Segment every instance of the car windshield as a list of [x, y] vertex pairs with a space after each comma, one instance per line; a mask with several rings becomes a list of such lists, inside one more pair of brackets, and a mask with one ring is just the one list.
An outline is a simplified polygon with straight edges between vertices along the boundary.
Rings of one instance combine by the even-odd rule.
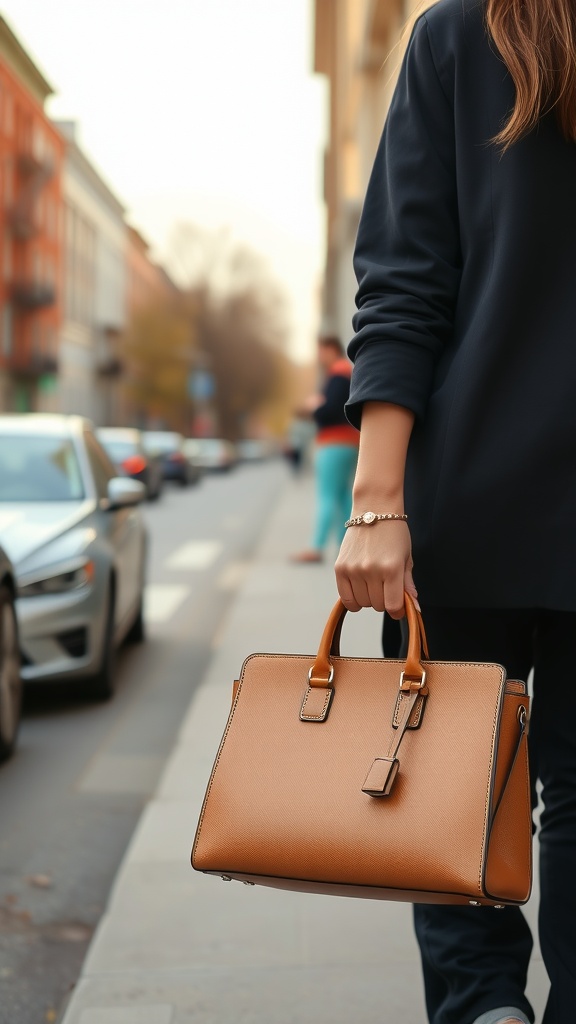
[[200, 443], [200, 450], [206, 453], [213, 454], [219, 453], [224, 449], [225, 445], [223, 441], [219, 439], [203, 439]]
[[126, 441], [111, 441], [105, 438], [99, 437], [100, 442], [109, 456], [116, 464], [120, 464], [126, 459], [138, 453], [138, 444]]
[[15, 435], [1, 434], [0, 439], [0, 502], [28, 502], [77, 501], [84, 498], [84, 488], [79, 464], [74, 446], [71, 439], [53, 436]]
[[143, 435], [143, 444], [147, 453], [152, 454], [158, 454], [178, 450], [180, 449], [181, 440], [179, 435], [175, 433], [151, 432]]

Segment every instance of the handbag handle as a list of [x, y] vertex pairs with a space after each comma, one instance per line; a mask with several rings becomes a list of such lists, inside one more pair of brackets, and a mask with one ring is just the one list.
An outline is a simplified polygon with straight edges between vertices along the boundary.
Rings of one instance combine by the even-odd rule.
[[[341, 632], [347, 610], [339, 598], [331, 612], [321, 639], [316, 659], [309, 673], [309, 680], [312, 687], [328, 687], [332, 681], [334, 673], [331, 656], [339, 656]], [[426, 674], [421, 662], [422, 654], [429, 660], [428, 646], [422, 616], [418, 611], [411, 596], [405, 591], [404, 600], [409, 633], [408, 653], [403, 677], [408, 681], [416, 681], [423, 684]]]

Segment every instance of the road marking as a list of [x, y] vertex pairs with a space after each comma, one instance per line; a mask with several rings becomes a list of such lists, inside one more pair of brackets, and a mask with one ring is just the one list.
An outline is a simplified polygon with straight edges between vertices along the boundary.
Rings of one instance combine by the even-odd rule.
[[92, 762], [76, 789], [82, 792], [105, 793], [153, 793], [162, 771], [163, 761], [162, 757], [138, 755], [106, 753], [99, 756]]
[[224, 546], [220, 541], [202, 540], [188, 542], [173, 552], [165, 562], [165, 568], [173, 570], [201, 570], [209, 567], [219, 556]]
[[144, 618], [147, 623], [160, 623], [165, 622], [171, 618], [190, 593], [190, 588], [182, 585], [148, 584], [145, 589]]
[[235, 562], [230, 562], [224, 569], [218, 578], [217, 583], [217, 587], [222, 590], [231, 591], [236, 590], [242, 583], [250, 567], [250, 563], [246, 561], [237, 561]]
[[79, 1024], [170, 1024], [174, 1019], [174, 1004], [155, 1004], [144, 1007], [126, 1007], [88, 1008], [83, 1010], [79, 1020]]

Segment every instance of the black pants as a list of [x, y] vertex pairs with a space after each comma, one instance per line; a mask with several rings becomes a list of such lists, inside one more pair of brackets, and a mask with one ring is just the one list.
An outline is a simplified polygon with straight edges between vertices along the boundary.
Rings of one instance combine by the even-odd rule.
[[[539, 933], [543, 957], [552, 986], [542, 1024], [573, 1024], [576, 1020], [576, 613], [530, 610], [514, 611], [424, 608], [424, 617], [432, 659], [492, 661], [504, 664], [509, 678], [526, 679], [534, 667], [534, 698], [532, 707], [529, 744], [533, 784], [540, 779], [544, 806], [540, 824], [540, 892]], [[427, 1007], [431, 1024], [471, 1024], [479, 1016], [493, 1008], [515, 1006], [534, 1020], [533, 1011], [524, 993], [533, 940], [522, 910], [416, 905], [415, 926], [422, 957]]]

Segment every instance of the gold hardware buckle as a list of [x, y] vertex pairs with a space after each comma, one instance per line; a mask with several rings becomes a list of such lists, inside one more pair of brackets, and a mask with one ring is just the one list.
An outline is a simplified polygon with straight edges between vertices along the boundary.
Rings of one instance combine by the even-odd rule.
[[425, 688], [426, 684], [427, 673], [423, 670], [422, 678], [419, 680], [407, 677], [405, 671], [402, 671], [400, 678], [400, 684], [399, 689], [404, 692], [421, 691]]
[[[329, 675], [327, 680], [323, 681], [327, 684], [325, 685], [329, 685], [333, 682], [334, 676], [334, 668], [335, 667], [331, 666]], [[312, 672], [313, 674], [314, 666], [310, 668], [308, 675], [309, 682], [311, 682], [313, 677]]]

